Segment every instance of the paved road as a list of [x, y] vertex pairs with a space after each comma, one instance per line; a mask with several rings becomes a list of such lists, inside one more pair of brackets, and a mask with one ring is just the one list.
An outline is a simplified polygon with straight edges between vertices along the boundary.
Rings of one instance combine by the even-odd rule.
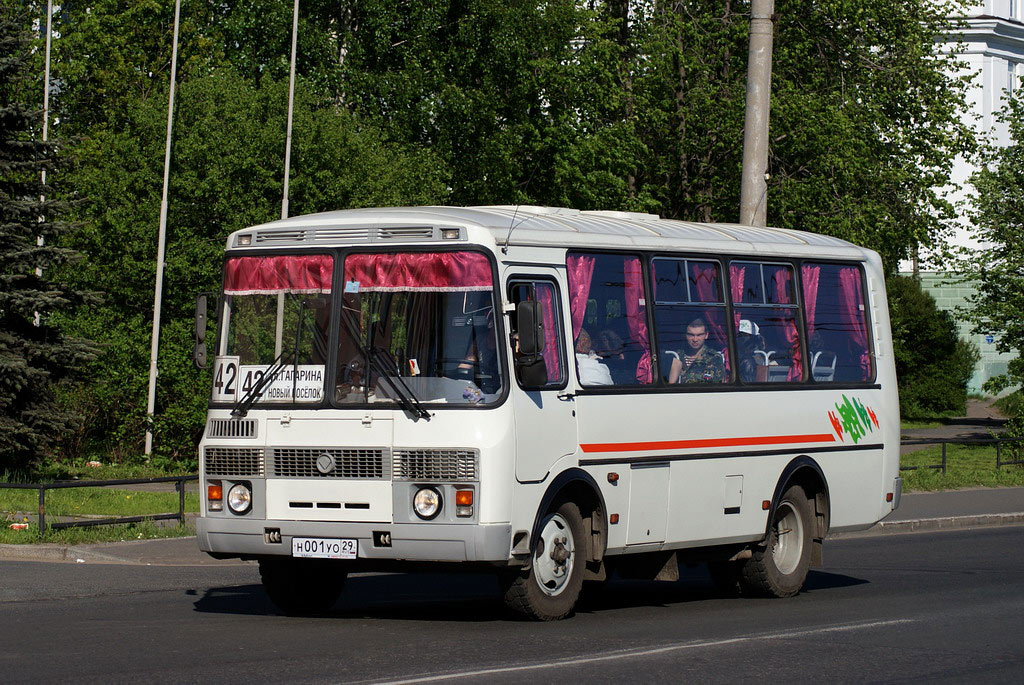
[[3, 681], [72, 681], [81, 682], [257, 680], [320, 681], [398, 680], [427, 677], [464, 682], [540, 682], [637, 680], [734, 682], [742, 679], [911, 680], [1018, 682], [1024, 669], [1024, 646], [1018, 638], [1024, 625], [1024, 525], [989, 529], [832, 540], [826, 547], [827, 570], [811, 573], [808, 591], [791, 600], [717, 599], [698, 569], [678, 584], [613, 583], [568, 621], [546, 624], [509, 621], [500, 609], [493, 580], [480, 576], [365, 576], [352, 579], [331, 616], [307, 619], [280, 617], [264, 598], [253, 565], [157, 567], [15, 561], [0, 561], [0, 674]]

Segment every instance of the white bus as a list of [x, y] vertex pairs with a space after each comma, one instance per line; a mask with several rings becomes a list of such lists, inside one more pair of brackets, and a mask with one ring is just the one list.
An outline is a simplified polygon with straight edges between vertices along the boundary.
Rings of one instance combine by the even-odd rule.
[[[654, 215], [518, 206], [359, 209], [296, 217], [234, 232], [227, 243], [208, 421], [199, 449], [202, 502], [197, 534], [201, 549], [215, 556], [258, 560], [267, 593], [284, 612], [316, 612], [333, 605], [349, 572], [462, 568], [498, 572], [510, 607], [538, 619], [560, 619], [572, 611], [584, 583], [619, 576], [677, 579], [679, 563], [708, 562], [714, 580], [727, 590], [777, 598], [799, 593], [809, 568], [822, 564], [822, 541], [829, 532], [866, 529], [896, 508], [900, 500], [898, 400], [882, 267], [878, 254], [831, 237], [797, 231], [663, 220]], [[205, 364], [205, 297], [197, 308], [197, 364]]]

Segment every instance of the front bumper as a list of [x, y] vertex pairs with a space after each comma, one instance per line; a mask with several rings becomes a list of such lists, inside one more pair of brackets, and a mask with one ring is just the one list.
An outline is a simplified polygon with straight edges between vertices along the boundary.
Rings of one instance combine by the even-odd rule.
[[[197, 536], [201, 550], [222, 557], [290, 556], [292, 537], [354, 538], [358, 540], [358, 558], [370, 560], [402, 560], [432, 562], [503, 562], [510, 559], [511, 541], [511, 524], [487, 524], [465, 525], [419, 523], [412, 524], [320, 522], [254, 519], [236, 519], [201, 517], [197, 521]], [[390, 534], [391, 547], [374, 546], [374, 533], [383, 531]], [[268, 542], [265, 528], [280, 529], [281, 543]]]

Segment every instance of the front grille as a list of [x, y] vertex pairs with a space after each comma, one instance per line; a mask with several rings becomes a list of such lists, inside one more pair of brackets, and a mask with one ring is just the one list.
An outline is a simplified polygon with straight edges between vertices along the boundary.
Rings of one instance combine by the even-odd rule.
[[[384, 450], [375, 448], [317, 448], [276, 448], [272, 450], [272, 463], [270, 471], [274, 477], [289, 478], [340, 478], [363, 479], [381, 479], [386, 478]], [[334, 458], [334, 468], [327, 473], [322, 473], [317, 466], [318, 459], [326, 454]]]
[[253, 419], [212, 419], [208, 422], [207, 433], [207, 437], [212, 438], [255, 438], [257, 434], [257, 421]]
[[393, 472], [395, 480], [454, 481], [473, 481], [478, 479], [478, 454], [476, 450], [403, 449], [394, 451], [393, 460]]
[[264, 450], [259, 448], [211, 447], [206, 447], [204, 452], [205, 460], [205, 474], [211, 475], [260, 477], [264, 475]]

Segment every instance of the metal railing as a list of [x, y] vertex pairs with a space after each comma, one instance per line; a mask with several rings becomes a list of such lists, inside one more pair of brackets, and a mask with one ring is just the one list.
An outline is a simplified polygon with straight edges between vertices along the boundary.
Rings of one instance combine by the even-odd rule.
[[176, 519], [183, 524], [185, 520], [185, 482], [198, 480], [198, 475], [189, 475], [143, 479], [133, 479], [90, 481], [75, 481], [38, 484], [0, 483], [0, 488], [38, 490], [38, 519], [39, 537], [43, 536], [47, 527], [46, 516], [46, 492], [50, 490], [89, 487], [107, 487], [121, 485], [133, 485], [159, 483], [174, 483], [178, 498], [178, 512], [134, 516], [81, 520], [52, 523], [48, 526], [54, 530], [77, 527], [86, 527], [161, 520], [171, 520]]
[[947, 444], [995, 444], [995, 465], [997, 469], [1012, 465], [1024, 465], [1024, 459], [1018, 458], [1008, 460], [1002, 459], [1002, 446], [1007, 443], [1019, 443], [1024, 442], [1024, 438], [944, 438], [942, 439], [908, 439], [901, 440], [901, 446], [912, 445], [922, 445], [941, 444], [941, 462], [937, 464], [905, 466], [900, 466], [900, 471], [906, 471], [922, 469], [939, 469], [944, 475], [947, 471]]

